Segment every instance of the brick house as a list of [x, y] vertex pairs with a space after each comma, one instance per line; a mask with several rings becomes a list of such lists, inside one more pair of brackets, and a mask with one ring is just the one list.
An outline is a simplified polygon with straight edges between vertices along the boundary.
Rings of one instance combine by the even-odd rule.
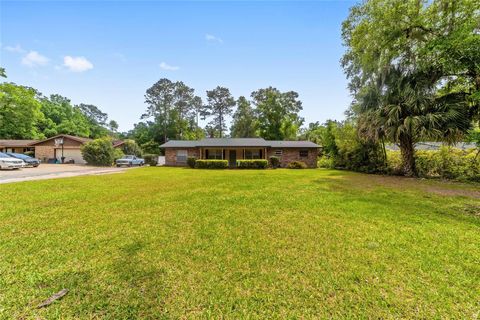
[[193, 157], [197, 159], [224, 159], [229, 161], [229, 167], [236, 167], [236, 160], [249, 159], [268, 159], [272, 156], [279, 157], [281, 167], [285, 167], [292, 161], [302, 161], [310, 168], [316, 168], [319, 145], [309, 141], [283, 141], [265, 140], [262, 138], [209, 138], [200, 140], [171, 140], [160, 146], [165, 149], [165, 164], [168, 166], [187, 166], [187, 157]]
[[72, 161], [77, 164], [84, 164], [86, 163], [83, 158], [81, 152], [81, 147], [87, 142], [91, 141], [92, 139], [64, 134], [60, 134], [31, 144], [30, 146], [35, 148], [35, 157], [45, 162], [54, 159], [60, 162], [63, 153], [64, 161], [67, 162]]

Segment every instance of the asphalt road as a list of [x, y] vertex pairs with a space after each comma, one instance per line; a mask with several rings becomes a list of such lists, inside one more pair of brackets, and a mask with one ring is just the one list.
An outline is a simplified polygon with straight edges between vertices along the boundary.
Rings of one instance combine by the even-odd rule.
[[0, 184], [5, 183], [25, 181], [61, 178], [85, 175], [110, 174], [115, 173], [121, 173], [129, 168], [105, 168], [82, 165], [62, 164], [41, 164], [38, 168], [24, 168], [17, 170], [0, 170]]

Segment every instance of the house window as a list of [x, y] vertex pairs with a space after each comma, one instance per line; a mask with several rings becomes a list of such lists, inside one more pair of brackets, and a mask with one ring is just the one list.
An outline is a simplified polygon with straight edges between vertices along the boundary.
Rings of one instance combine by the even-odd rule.
[[222, 149], [208, 149], [208, 154], [207, 159], [222, 159]]
[[277, 150], [275, 150], [275, 156], [281, 157], [283, 153], [283, 150], [279, 149]]
[[176, 161], [179, 162], [186, 162], [187, 160], [188, 153], [187, 150], [177, 150], [176, 153]]
[[246, 149], [245, 152], [245, 159], [261, 159], [261, 150], [259, 149]]
[[302, 157], [308, 157], [308, 150], [300, 150], [299, 152], [299, 156]]

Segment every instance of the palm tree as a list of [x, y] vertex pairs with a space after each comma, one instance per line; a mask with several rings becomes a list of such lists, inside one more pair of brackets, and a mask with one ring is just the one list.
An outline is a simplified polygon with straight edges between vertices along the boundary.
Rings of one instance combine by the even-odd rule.
[[459, 93], [452, 93], [441, 96], [436, 95], [436, 76], [430, 72], [404, 72], [397, 66], [392, 66], [384, 72], [379, 80], [364, 88], [357, 96], [357, 103], [354, 107], [354, 111], [359, 115], [359, 130], [360, 134], [378, 141], [384, 139], [399, 144], [402, 160], [402, 170], [405, 175], [412, 176], [416, 175], [414, 151], [415, 144], [422, 140], [444, 141], [450, 143], [457, 142], [469, 128], [470, 124], [465, 96]]

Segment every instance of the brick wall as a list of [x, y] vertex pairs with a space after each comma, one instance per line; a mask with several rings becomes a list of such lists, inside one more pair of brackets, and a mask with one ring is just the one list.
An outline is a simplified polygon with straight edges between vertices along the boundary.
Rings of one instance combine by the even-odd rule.
[[35, 157], [43, 161], [41, 162], [46, 162], [48, 159], [53, 158], [54, 158], [54, 147], [50, 146], [35, 146]]
[[187, 162], [181, 163], [183, 162], [177, 163], [176, 158], [176, 151], [179, 150], [187, 150], [188, 157], [192, 157], [199, 158], [199, 149], [197, 148], [166, 148], [165, 151], [165, 165], [170, 166], [187, 166]]
[[[280, 166], [285, 167], [292, 161], [301, 161], [305, 163], [309, 168], [316, 168], [317, 166], [318, 149], [312, 148], [305, 149], [299, 148], [287, 148], [277, 149], [273, 148], [268, 150], [268, 157], [273, 156], [277, 156], [280, 160]], [[300, 157], [300, 150], [308, 150], [308, 157]], [[275, 155], [275, 150], [282, 150], [282, 156]]]

